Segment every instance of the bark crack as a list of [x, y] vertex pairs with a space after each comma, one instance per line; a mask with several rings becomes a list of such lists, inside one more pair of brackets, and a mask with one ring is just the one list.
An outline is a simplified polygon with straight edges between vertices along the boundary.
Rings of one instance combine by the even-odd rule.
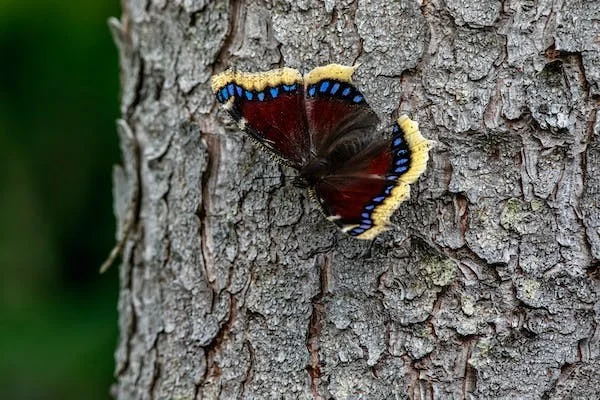
[[[357, 48], [356, 56], [354, 56], [353, 60], [352, 65], [356, 65], [358, 60], [362, 55], [364, 51], [364, 40], [358, 31], [358, 27], [356, 24], [356, 14], [358, 10], [359, 5], [359, 1], [355, 1], [350, 5], [349, 16], [349, 20], [353, 22], [354, 28], [359, 39], [357, 43], [358, 47]], [[335, 8], [332, 12], [335, 13]]]
[[476, 390], [477, 384], [477, 374], [476, 370], [469, 362], [472, 355], [473, 345], [473, 341], [469, 339], [466, 347], [465, 364], [463, 375], [463, 384], [462, 388], [463, 394], [463, 398], [467, 399]]
[[213, 291], [213, 295], [217, 295], [217, 291], [214, 285], [216, 278], [216, 273], [214, 269], [213, 254], [214, 246], [212, 239], [210, 224], [208, 221], [211, 207], [211, 194], [218, 175], [218, 167], [220, 163], [220, 139], [215, 135], [203, 135], [206, 145], [207, 162], [201, 178], [202, 198], [197, 214], [200, 221], [201, 229], [200, 235], [201, 255], [203, 262], [204, 274], [207, 281]]
[[153, 372], [152, 377], [148, 391], [151, 400], [155, 398], [154, 393], [157, 383], [160, 377], [161, 368], [160, 367], [158, 352], [156, 348], [156, 344], [155, 342], [153, 350], [155, 358], [154, 360], [153, 367]]
[[237, 313], [236, 314], [237, 306], [237, 300], [234, 295], [230, 295], [229, 307], [227, 320], [222, 324], [216, 334], [208, 344], [204, 346], [206, 362], [206, 368], [204, 372], [204, 375], [200, 381], [200, 385], [204, 384], [209, 377], [218, 375], [219, 367], [214, 362], [215, 355], [231, 330], [232, 325]]
[[541, 398], [543, 400], [549, 400], [554, 396], [552, 396], [556, 391], [559, 385], [568, 379], [578, 367], [578, 363], [563, 363], [560, 368], [560, 372], [557, 378], [552, 382], [551, 381], [550, 387], [543, 392]]
[[222, 65], [226, 64], [225, 60], [229, 58], [226, 53], [230, 48], [234, 38], [237, 30], [237, 23], [240, 13], [241, 1], [237, 0], [231, 0], [231, 12], [229, 18], [229, 24], [227, 33], [218, 53], [215, 58], [215, 64]]
[[245, 398], [246, 387], [251, 380], [254, 374], [255, 352], [250, 341], [248, 339], [245, 344], [248, 350], [249, 358], [249, 364], [245, 374], [244, 378], [241, 383], [241, 393], [240, 398]]
[[314, 399], [319, 400], [324, 400], [325, 398], [321, 393], [321, 379], [320, 346], [319, 342], [323, 327], [325, 307], [323, 301], [328, 291], [328, 276], [331, 260], [329, 254], [324, 254], [318, 258], [316, 263], [319, 270], [319, 291], [312, 299], [312, 312], [309, 321], [306, 344], [309, 354], [309, 362], [306, 368], [310, 378], [311, 391]]

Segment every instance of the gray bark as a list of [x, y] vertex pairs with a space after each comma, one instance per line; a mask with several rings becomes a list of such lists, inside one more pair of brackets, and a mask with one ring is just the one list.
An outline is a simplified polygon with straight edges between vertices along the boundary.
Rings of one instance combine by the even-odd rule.
[[[114, 394], [117, 399], [359, 399], [600, 399], [599, 265], [600, 253], [600, 122], [597, 113], [600, 96], [600, 3], [589, 0], [434, 0], [426, 1], [274, 0], [213, 1], [193, 0], [123, 0], [123, 16], [110, 22], [120, 53], [122, 73], [122, 119], [118, 122], [124, 165], [115, 169], [115, 208], [121, 227], [117, 237], [126, 239], [120, 275], [120, 339], [117, 350]], [[292, 171], [279, 166], [241, 134], [217, 108], [210, 89], [210, 76], [233, 65], [243, 70], [258, 71], [285, 65], [305, 71], [330, 62], [361, 64], [354, 79], [385, 122], [400, 111], [411, 113], [426, 137], [437, 141], [426, 173], [412, 189], [412, 198], [392, 217], [399, 229], [383, 234], [372, 244], [346, 237], [324, 219], [302, 191], [288, 184]]]

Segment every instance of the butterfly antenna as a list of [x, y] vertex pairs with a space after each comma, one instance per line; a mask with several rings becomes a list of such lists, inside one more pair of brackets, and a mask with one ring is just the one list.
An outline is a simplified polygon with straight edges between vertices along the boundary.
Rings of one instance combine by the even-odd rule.
[[274, 179], [279, 179], [283, 181], [285, 184], [285, 181], [289, 179], [293, 179], [294, 177], [293, 175], [289, 175], [281, 174], [282, 175], [266, 176], [259, 176], [252, 178], [255, 179], [265, 180]]
[[287, 178], [286, 176], [278, 175], [275, 175], [271, 176], [257, 176], [252, 179], [256, 179], [266, 180], [271, 179], [275, 179], [279, 178], [280, 179], [285, 178], [283, 179]]

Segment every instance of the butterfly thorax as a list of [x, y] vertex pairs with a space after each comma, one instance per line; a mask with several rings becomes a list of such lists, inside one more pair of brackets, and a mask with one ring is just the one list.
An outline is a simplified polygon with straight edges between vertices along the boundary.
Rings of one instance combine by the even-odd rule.
[[309, 163], [300, 169], [298, 176], [295, 177], [293, 183], [295, 186], [303, 188], [312, 187], [321, 182], [325, 177], [331, 173], [332, 166], [330, 161], [325, 158], [313, 158]]

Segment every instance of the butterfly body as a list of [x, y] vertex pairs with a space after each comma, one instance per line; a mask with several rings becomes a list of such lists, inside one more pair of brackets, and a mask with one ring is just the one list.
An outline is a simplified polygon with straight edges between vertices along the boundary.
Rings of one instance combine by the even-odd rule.
[[391, 140], [377, 136], [378, 117], [367, 103], [363, 95], [351, 82], [353, 67], [332, 64], [314, 69], [303, 78], [297, 70], [286, 68], [260, 73], [246, 73], [229, 70], [213, 77], [213, 90], [218, 101], [223, 104], [240, 128], [275, 155], [285, 164], [297, 170], [298, 174], [294, 181], [295, 186], [309, 188], [309, 193], [317, 202], [328, 219], [334, 222], [342, 231], [361, 239], [371, 239], [389, 228], [389, 218], [398, 205], [409, 197], [409, 187], [425, 170], [430, 142], [420, 135], [417, 124], [404, 115], [394, 123]]

